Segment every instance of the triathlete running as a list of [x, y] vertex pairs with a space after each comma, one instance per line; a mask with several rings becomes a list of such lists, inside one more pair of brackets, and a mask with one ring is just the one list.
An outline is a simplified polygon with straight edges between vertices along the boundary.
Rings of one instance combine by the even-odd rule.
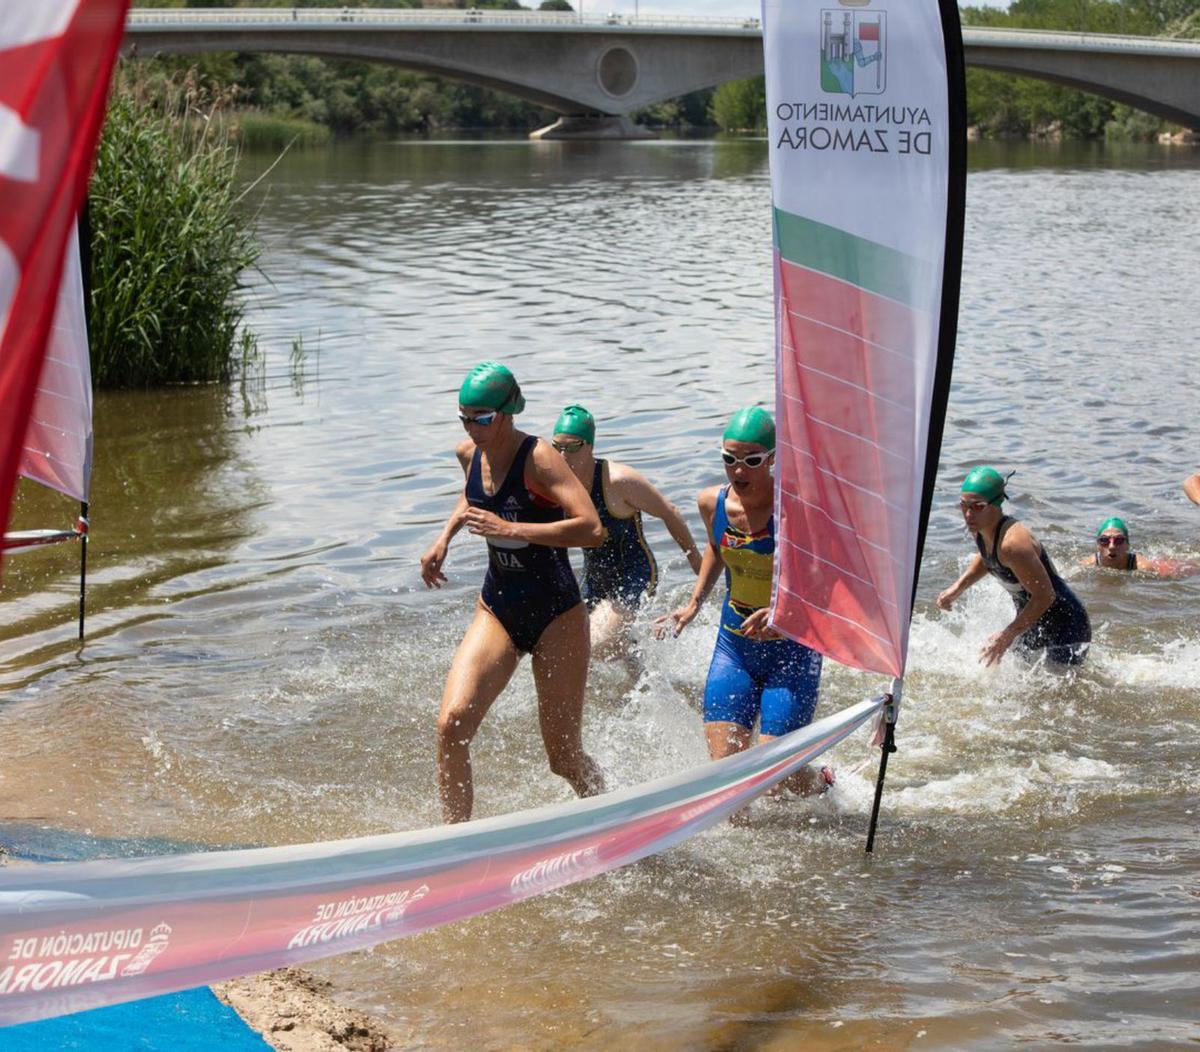
[[469, 436], [455, 450], [466, 479], [464, 491], [436, 542], [421, 559], [422, 577], [427, 587], [439, 587], [446, 579], [442, 571], [452, 537], [463, 527], [487, 540], [489, 565], [475, 614], [457, 650], [445, 684], [437, 730], [437, 761], [443, 814], [447, 823], [468, 820], [474, 797], [469, 745], [490, 707], [510, 679], [523, 653], [531, 653], [542, 737], [552, 771], [567, 780], [580, 797], [603, 792], [603, 776], [581, 745], [581, 723], [589, 653], [587, 617], [565, 548], [599, 544], [603, 533], [588, 494], [551, 446], [514, 428], [513, 418], [526, 404], [512, 372], [497, 362], [484, 362], [470, 370], [459, 391], [459, 417]]
[[590, 611], [592, 653], [604, 657], [620, 645], [625, 630], [643, 599], [653, 594], [658, 580], [658, 566], [642, 530], [642, 513], [661, 519], [686, 556], [693, 572], [699, 573], [701, 558], [689, 528], [676, 507], [633, 467], [594, 456], [595, 424], [593, 415], [581, 405], [571, 405], [564, 408], [555, 425], [553, 443], [579, 481], [588, 489], [605, 533], [601, 546], [584, 550], [583, 597]]
[[1088, 615], [1077, 597], [1058, 574], [1047, 552], [1026, 527], [1002, 512], [1001, 505], [1006, 498], [1005, 479], [994, 468], [980, 466], [970, 471], [962, 483], [959, 507], [976, 544], [977, 554], [957, 581], [937, 597], [937, 606], [948, 611], [961, 593], [986, 576], [994, 576], [1011, 596], [1018, 614], [1006, 628], [990, 636], [979, 657], [985, 665], [997, 664], [1012, 645], [1032, 658], [1044, 653], [1048, 663], [1059, 665], [1081, 665], [1090, 645], [1091, 633]]
[[[775, 738], [811, 723], [817, 702], [822, 660], [820, 654], [779, 634], [769, 626], [772, 572], [775, 547], [772, 468], [775, 446], [775, 426], [769, 413], [759, 407], [736, 412], [725, 429], [721, 451], [729, 484], [702, 490], [697, 502], [709, 536], [700, 572], [688, 604], [659, 619], [660, 633], [670, 627], [676, 636], [693, 620], [723, 571], [727, 587], [715, 648], [706, 683], [704, 702], [705, 733], [711, 758], [717, 759], [748, 749], [757, 720], [760, 740]], [[822, 791], [832, 783], [832, 771], [805, 768], [787, 780], [789, 789], [806, 794]]]

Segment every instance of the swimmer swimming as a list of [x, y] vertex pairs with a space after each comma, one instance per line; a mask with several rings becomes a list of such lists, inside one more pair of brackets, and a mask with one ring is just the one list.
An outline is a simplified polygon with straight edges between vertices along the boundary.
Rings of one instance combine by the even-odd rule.
[[421, 557], [421, 574], [426, 587], [439, 587], [446, 579], [442, 571], [451, 540], [462, 527], [487, 540], [489, 564], [473, 619], [455, 654], [444, 688], [437, 730], [437, 764], [444, 821], [461, 822], [471, 818], [474, 794], [469, 745], [491, 706], [511, 678], [523, 653], [530, 653], [538, 700], [540, 729], [552, 772], [564, 778], [581, 798], [605, 791], [601, 772], [582, 747], [581, 724], [589, 653], [588, 620], [566, 551], [567, 547], [599, 545], [602, 535], [599, 519], [586, 491], [550, 445], [516, 429], [512, 418], [524, 409], [525, 401], [510, 369], [490, 360], [472, 368], [459, 391], [459, 417], [468, 436], [455, 450], [467, 483], [436, 543]]
[[691, 533], [679, 510], [634, 468], [594, 455], [595, 423], [593, 415], [581, 405], [571, 405], [564, 408], [555, 425], [553, 444], [590, 495], [604, 530], [604, 542], [598, 547], [584, 549], [583, 597], [590, 611], [592, 655], [604, 657], [617, 649], [642, 600], [654, 593], [658, 577], [657, 563], [645, 539], [642, 526], [642, 512], [661, 519], [697, 574], [701, 567], [701, 557]]
[[[773, 515], [775, 428], [771, 415], [761, 408], [748, 408], [735, 413], [724, 432], [721, 449], [728, 484], [703, 490], [697, 501], [709, 537], [698, 578], [688, 603], [657, 620], [660, 636], [669, 628], [677, 636], [693, 620], [723, 571], [727, 588], [704, 694], [704, 726], [710, 757], [715, 760], [748, 749], [757, 721], [760, 741], [770, 740], [811, 723], [818, 700], [822, 655], [777, 633], [769, 624], [775, 531]], [[806, 795], [826, 790], [833, 780], [829, 768], [815, 771], [807, 767], [787, 779], [785, 787]]]
[[1180, 579], [1200, 574], [1200, 565], [1180, 560], [1153, 558], [1132, 552], [1128, 527], [1121, 518], [1113, 516], [1105, 520], [1097, 531], [1095, 539], [1096, 548], [1092, 556], [1082, 560], [1080, 565], [1091, 568], [1143, 573], [1166, 579]]
[[937, 597], [937, 606], [948, 611], [958, 596], [985, 576], [994, 576], [1009, 593], [1016, 609], [1016, 617], [1006, 628], [990, 636], [979, 658], [984, 665], [997, 664], [1011, 646], [1034, 658], [1042, 653], [1051, 665], [1081, 665], [1090, 646], [1091, 632], [1087, 612], [1056, 570], [1044, 548], [1025, 526], [1003, 513], [1000, 506], [1006, 498], [1006, 480], [993, 468], [980, 466], [968, 473], [961, 486], [960, 510], [977, 547], [977, 553], [959, 579]]

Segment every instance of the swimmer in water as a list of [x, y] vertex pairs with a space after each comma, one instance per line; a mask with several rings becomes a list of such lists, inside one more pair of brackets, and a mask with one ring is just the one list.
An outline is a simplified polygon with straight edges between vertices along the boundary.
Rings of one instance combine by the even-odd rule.
[[985, 665], [997, 664], [1012, 645], [1033, 658], [1043, 653], [1051, 665], [1079, 665], [1085, 659], [1091, 640], [1090, 623], [1085, 608], [1057, 572], [1047, 552], [1026, 527], [1001, 511], [1001, 504], [1006, 498], [1005, 479], [991, 467], [976, 467], [966, 477], [961, 486], [960, 509], [978, 552], [960, 578], [937, 597], [937, 606], [949, 611], [957, 597], [987, 575], [995, 577], [1012, 597], [1017, 616], [1005, 629], [990, 636], [979, 657]]
[[473, 803], [473, 779], [469, 746], [490, 707], [508, 683], [522, 655], [529, 652], [538, 699], [540, 729], [552, 772], [564, 778], [581, 798], [605, 791], [601, 772], [582, 747], [581, 726], [589, 654], [588, 619], [567, 554], [567, 547], [598, 545], [603, 537], [599, 519], [587, 492], [550, 445], [516, 429], [512, 418], [526, 405], [514, 375], [500, 363], [484, 362], [470, 370], [459, 391], [459, 416], [468, 436], [455, 450], [467, 483], [436, 543], [421, 557], [421, 574], [426, 587], [439, 587], [446, 579], [442, 571], [451, 540], [462, 527], [487, 541], [489, 565], [473, 618], [455, 654], [444, 690], [437, 726], [437, 765], [444, 820], [451, 823], [470, 819]]
[[1134, 552], [1131, 548], [1128, 528], [1121, 518], [1113, 516], [1101, 524], [1096, 534], [1096, 548], [1093, 555], [1080, 561], [1082, 566], [1116, 571], [1144, 573], [1166, 579], [1180, 579], [1200, 574], [1200, 565], [1179, 560], [1151, 558]]
[[617, 650], [642, 600], [654, 594], [658, 576], [657, 562], [645, 539], [642, 526], [642, 512], [661, 519], [697, 574], [701, 567], [701, 557], [691, 533], [679, 510], [634, 468], [594, 455], [595, 423], [592, 413], [578, 404], [565, 407], [555, 424], [553, 444], [582, 485], [588, 490], [604, 531], [604, 542], [598, 547], [584, 549], [583, 597], [590, 611], [592, 655], [605, 657]]
[[[704, 726], [710, 757], [715, 760], [749, 748], [755, 723], [759, 722], [759, 737], [763, 742], [810, 724], [817, 704], [822, 662], [821, 654], [781, 635], [769, 626], [775, 540], [773, 475], [775, 428], [771, 415], [761, 408], [748, 408], [735, 413], [724, 432], [721, 450], [728, 484], [703, 490], [697, 500], [708, 538], [698, 579], [688, 603], [656, 621], [660, 638], [669, 628], [676, 637], [695, 617], [723, 571], [727, 588], [704, 696]], [[805, 768], [785, 781], [786, 787], [805, 795], [823, 791], [834, 781], [831, 770]]]

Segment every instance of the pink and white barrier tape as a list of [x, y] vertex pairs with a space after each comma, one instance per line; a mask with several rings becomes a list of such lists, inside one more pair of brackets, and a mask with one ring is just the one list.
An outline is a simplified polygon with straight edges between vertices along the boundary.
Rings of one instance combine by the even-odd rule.
[[0, 872], [0, 1026], [161, 994], [358, 949], [482, 913], [611, 870], [665, 849], [718, 822], [856, 730], [883, 706], [883, 698], [866, 701], [742, 754], [604, 796], [455, 826], [326, 843], [122, 860], [19, 866]]

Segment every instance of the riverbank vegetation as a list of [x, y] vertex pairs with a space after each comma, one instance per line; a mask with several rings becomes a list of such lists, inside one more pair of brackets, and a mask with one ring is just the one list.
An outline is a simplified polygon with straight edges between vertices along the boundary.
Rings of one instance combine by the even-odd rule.
[[117, 74], [88, 196], [91, 233], [90, 337], [93, 380], [99, 387], [132, 387], [226, 379], [255, 352], [254, 339], [242, 329], [242, 274], [259, 256], [251, 219], [242, 206], [235, 177], [237, 153], [223, 113], [227, 99], [209, 94], [192, 76], [175, 79], [152, 75], [136, 64], [123, 64]]

